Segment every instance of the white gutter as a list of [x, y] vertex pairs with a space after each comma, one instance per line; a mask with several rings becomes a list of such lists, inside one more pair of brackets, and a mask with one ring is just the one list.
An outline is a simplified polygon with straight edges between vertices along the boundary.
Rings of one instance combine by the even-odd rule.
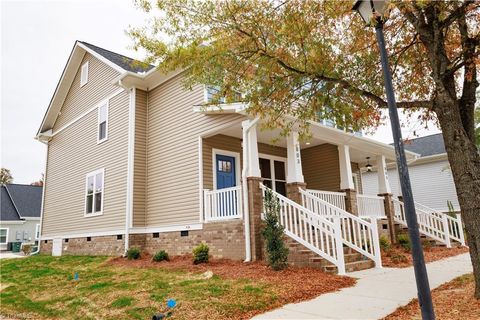
[[49, 145], [48, 141], [45, 141], [38, 139], [41, 143], [44, 143], [47, 147], [45, 158], [44, 173], [44, 179], [42, 189], [42, 198], [40, 216], [40, 220], [39, 233], [37, 250], [33, 252], [30, 253], [30, 255], [37, 254], [40, 252], [41, 241], [42, 239], [41, 234], [42, 236], [42, 231], [44, 215], [44, 209], [45, 195], [47, 176], [47, 167], [48, 157]]
[[259, 120], [258, 117], [251, 121], [246, 120], [250, 122], [244, 127], [242, 122], [243, 136], [243, 158], [242, 181], [242, 188], [244, 208], [244, 218], [245, 240], [245, 262], [251, 262], [251, 252], [250, 231], [249, 210], [248, 193], [247, 176], [249, 168], [249, 155], [248, 134], [251, 129], [256, 125]]
[[129, 232], [132, 225], [133, 211], [133, 203], [134, 161], [135, 133], [135, 120], [136, 98], [136, 91], [135, 87], [127, 89], [129, 92], [129, 111], [128, 134], [128, 149], [127, 156], [128, 160], [127, 167], [126, 209], [125, 222], [125, 237], [124, 241], [125, 247], [125, 256], [129, 248]]

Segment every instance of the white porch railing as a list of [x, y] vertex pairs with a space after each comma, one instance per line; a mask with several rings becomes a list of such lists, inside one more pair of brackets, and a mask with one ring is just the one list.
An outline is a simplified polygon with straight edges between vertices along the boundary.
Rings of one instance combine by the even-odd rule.
[[204, 218], [205, 222], [233, 219], [237, 219], [242, 217], [242, 195], [241, 186], [234, 187], [216, 190], [204, 190]]
[[345, 203], [345, 199], [346, 193], [339, 192], [323, 191], [319, 190], [307, 189], [306, 191], [312, 195], [335, 206], [344, 210], [346, 210]]
[[360, 217], [380, 218], [384, 218], [385, 216], [384, 198], [380, 196], [360, 194], [357, 194], [357, 203], [358, 213]]
[[279, 219], [281, 224], [285, 229], [285, 234], [311, 250], [336, 266], [339, 274], [345, 274], [345, 268], [340, 219], [336, 219], [332, 222], [293, 201], [266, 187], [261, 185], [264, 200], [267, 189], [279, 201], [280, 209], [280, 215]]
[[[448, 247], [451, 247], [451, 241], [453, 240], [461, 243], [461, 245], [465, 245], [462, 222], [459, 214], [454, 218], [446, 214], [435, 210], [419, 203], [415, 203], [415, 209], [420, 233], [421, 233], [444, 244]], [[403, 203], [397, 199], [393, 199], [395, 212], [395, 220], [407, 227], [406, 217]]]
[[375, 262], [376, 267], [381, 267], [381, 256], [379, 244], [379, 239], [376, 219], [374, 218], [367, 221], [312, 195], [312, 194], [301, 189], [299, 190], [302, 197], [303, 205], [308, 209], [319, 215], [324, 217], [331, 221], [339, 224], [341, 228], [343, 244], [371, 259]]

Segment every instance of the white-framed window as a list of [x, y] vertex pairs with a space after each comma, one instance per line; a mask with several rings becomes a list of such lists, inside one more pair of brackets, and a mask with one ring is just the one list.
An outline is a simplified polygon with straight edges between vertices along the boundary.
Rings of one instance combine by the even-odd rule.
[[36, 224], [35, 233], [35, 240], [38, 240], [40, 237], [40, 224]]
[[242, 101], [242, 94], [239, 92], [235, 91], [235, 92], [232, 96], [228, 98], [222, 95], [221, 96], [220, 88], [219, 86], [205, 85], [204, 88], [204, 102], [207, 103], [218, 102], [216, 103], [222, 104]]
[[83, 87], [88, 82], [88, 78], [89, 64], [87, 60], [81, 67], [80, 83], [80, 87]]
[[8, 233], [9, 229], [7, 228], [0, 228], [0, 244], [7, 244], [8, 240]]
[[104, 168], [90, 173], [86, 175], [86, 185], [85, 208], [85, 216], [92, 216], [99, 215], [103, 214], [104, 184]]
[[263, 154], [259, 154], [259, 162], [260, 166], [261, 176], [264, 179], [263, 182], [264, 185], [281, 194], [286, 196], [286, 164], [287, 162], [285, 158], [279, 157]]
[[98, 132], [97, 139], [97, 143], [100, 143], [108, 139], [108, 108], [109, 106], [108, 101], [98, 107], [98, 118], [97, 122], [98, 122], [97, 128]]

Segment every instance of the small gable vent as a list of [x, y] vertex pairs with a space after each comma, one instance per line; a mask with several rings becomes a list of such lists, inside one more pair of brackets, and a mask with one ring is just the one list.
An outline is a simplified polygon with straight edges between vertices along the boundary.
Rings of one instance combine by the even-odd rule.
[[80, 86], [82, 87], [83, 86], [88, 82], [88, 71], [89, 67], [88, 60], [86, 63], [82, 65], [81, 70]]

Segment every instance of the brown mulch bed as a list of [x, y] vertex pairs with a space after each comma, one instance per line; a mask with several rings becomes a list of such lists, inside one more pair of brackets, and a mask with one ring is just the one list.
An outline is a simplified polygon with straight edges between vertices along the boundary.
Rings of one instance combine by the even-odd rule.
[[[393, 267], [402, 268], [409, 267], [413, 265], [413, 261], [411, 253], [400, 247], [393, 247], [386, 251], [382, 250], [382, 265], [385, 267]], [[468, 247], [456, 247], [452, 248], [440, 247], [428, 247], [424, 248], [424, 252], [425, 262], [427, 263], [458, 255], [464, 253], [468, 252]]]
[[201, 274], [210, 271], [214, 274], [224, 279], [251, 279], [265, 282], [277, 288], [276, 291], [279, 295], [278, 304], [270, 307], [274, 308], [287, 303], [292, 303], [311, 299], [325, 293], [331, 292], [355, 285], [356, 281], [354, 278], [329, 274], [317, 269], [305, 267], [289, 267], [285, 270], [275, 271], [262, 262], [253, 262], [247, 263], [225, 259], [210, 259], [209, 263], [194, 265], [192, 262], [192, 257], [187, 255], [171, 257], [169, 261], [157, 262], [153, 262], [150, 255], [142, 254], [141, 258], [137, 260], [129, 260], [120, 257], [111, 259], [106, 263], [114, 265], [139, 268], [162, 268], [175, 271], [183, 271], [197, 273]]
[[[460, 320], [480, 319], [480, 300], [474, 299], [474, 292], [475, 284], [473, 274], [468, 274], [455, 279], [439, 287], [432, 291], [432, 298], [437, 319]], [[406, 306], [398, 308], [395, 312], [383, 319], [385, 320], [406, 320], [421, 319], [421, 315], [418, 300], [414, 299]]]

